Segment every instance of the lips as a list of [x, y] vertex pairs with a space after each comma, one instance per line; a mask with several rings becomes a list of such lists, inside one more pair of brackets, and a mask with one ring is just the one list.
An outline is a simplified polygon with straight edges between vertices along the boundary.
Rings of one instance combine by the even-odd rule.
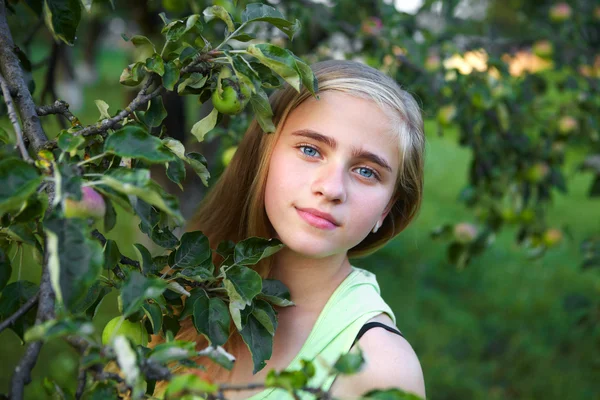
[[319, 228], [328, 229], [334, 229], [341, 225], [331, 214], [325, 213], [315, 209], [309, 208], [297, 208], [297, 210], [303, 219], [304, 219], [310, 224]]

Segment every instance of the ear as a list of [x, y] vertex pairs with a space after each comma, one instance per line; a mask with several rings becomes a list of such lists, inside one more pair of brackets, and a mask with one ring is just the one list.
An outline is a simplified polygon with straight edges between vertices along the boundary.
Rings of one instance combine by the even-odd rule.
[[387, 216], [390, 212], [395, 202], [394, 198], [392, 198], [382, 213], [379, 220], [380, 224], [379, 223], [380, 227], [383, 223], [383, 222]]

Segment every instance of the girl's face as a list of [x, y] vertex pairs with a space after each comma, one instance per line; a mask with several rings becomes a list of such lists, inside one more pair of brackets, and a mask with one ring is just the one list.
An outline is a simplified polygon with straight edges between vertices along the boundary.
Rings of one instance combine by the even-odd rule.
[[382, 222], [389, 210], [398, 172], [399, 156], [397, 140], [390, 131], [389, 119], [374, 102], [354, 97], [341, 92], [327, 91], [320, 94], [320, 101], [310, 97], [290, 113], [276, 142], [270, 162], [265, 194], [265, 206], [268, 217], [276, 232], [277, 236], [290, 250], [311, 258], [320, 258], [346, 252], [359, 243], [369, 234], [377, 222]]

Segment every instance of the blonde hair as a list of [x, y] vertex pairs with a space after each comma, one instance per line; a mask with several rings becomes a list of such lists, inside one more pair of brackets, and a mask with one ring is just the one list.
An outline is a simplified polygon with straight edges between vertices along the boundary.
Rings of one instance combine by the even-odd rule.
[[[374, 101], [389, 117], [392, 129], [398, 138], [400, 162], [396, 188], [392, 197], [393, 206], [377, 233], [371, 233], [360, 243], [348, 251], [349, 258], [360, 257], [373, 253], [406, 228], [419, 211], [422, 200], [425, 140], [422, 119], [419, 107], [411, 95], [402, 89], [394, 80], [375, 68], [354, 61], [342, 60], [331, 60], [316, 63], [311, 67], [318, 81], [319, 93], [327, 91], [339, 91], [357, 97]], [[274, 114], [273, 121], [276, 127], [276, 133], [265, 134], [255, 119], [250, 124], [232, 160], [218, 181], [202, 201], [196, 213], [187, 224], [186, 231], [200, 230], [205, 234], [214, 249], [221, 241], [230, 240], [236, 242], [252, 236], [274, 237], [274, 230], [268, 219], [265, 208], [265, 189], [271, 154], [287, 117], [297, 106], [312, 95], [305, 87], [299, 93], [292, 87], [286, 84], [283, 88], [273, 93], [269, 99]], [[208, 345], [205, 338], [198, 334], [188, 318], [176, 338], [183, 340], [196, 341], [199, 351]], [[224, 347], [235, 356], [235, 350], [244, 345], [232, 322], [230, 339]], [[255, 270], [264, 278], [268, 278], [271, 267], [271, 260], [267, 259], [255, 266]], [[214, 378], [219, 367], [215, 365], [208, 365], [205, 377]], [[220, 258], [216, 254], [215, 263]]]

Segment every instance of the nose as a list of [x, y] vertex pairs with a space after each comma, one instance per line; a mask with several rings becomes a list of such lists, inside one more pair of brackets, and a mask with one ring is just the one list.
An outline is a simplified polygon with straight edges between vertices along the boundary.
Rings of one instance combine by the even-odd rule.
[[312, 192], [318, 196], [322, 196], [329, 201], [337, 203], [342, 203], [346, 201], [347, 194], [345, 178], [346, 178], [343, 166], [333, 163], [329, 163], [318, 168], [312, 184]]

